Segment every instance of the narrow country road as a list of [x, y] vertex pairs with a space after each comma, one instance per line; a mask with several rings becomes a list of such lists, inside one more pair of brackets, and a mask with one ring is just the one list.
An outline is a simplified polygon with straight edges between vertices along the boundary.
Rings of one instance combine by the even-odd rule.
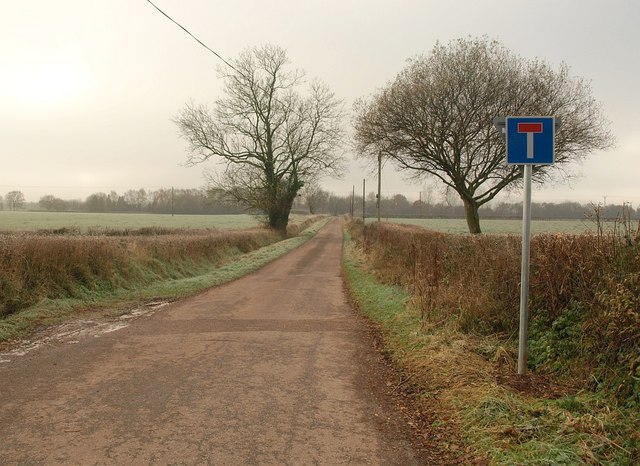
[[96, 464], [329, 465], [352, 464], [406, 465], [424, 463], [424, 451], [417, 445], [407, 424], [378, 385], [376, 366], [378, 359], [365, 323], [349, 308], [340, 278], [341, 223], [335, 219], [304, 245], [252, 275], [160, 309], [155, 314], [130, 321], [126, 327], [65, 342], [51, 342], [24, 355], [3, 356], [0, 366], [0, 464]]

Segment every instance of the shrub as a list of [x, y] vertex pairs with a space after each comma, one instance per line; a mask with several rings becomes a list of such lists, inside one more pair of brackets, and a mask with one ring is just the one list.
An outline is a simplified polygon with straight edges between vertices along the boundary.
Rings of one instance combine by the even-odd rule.
[[189, 276], [191, 264], [207, 262], [214, 265], [232, 254], [244, 253], [277, 241], [278, 237], [274, 232], [264, 229], [221, 231], [212, 230], [186, 234], [182, 231], [172, 234], [163, 233], [146, 236], [126, 233], [118, 236], [109, 231], [109, 236], [71, 234], [10, 234], [0, 235], [0, 318], [33, 304], [43, 298], [58, 298], [77, 297], [88, 290], [113, 289], [135, 283], [145, 283], [153, 279], [168, 278], [177, 271], [184, 276]]
[[[532, 366], [541, 369], [584, 376], [598, 381], [598, 387], [607, 389], [628, 402], [639, 404], [640, 368], [640, 236], [629, 236], [632, 232], [627, 227], [623, 235], [609, 234], [589, 235], [547, 234], [534, 236], [531, 245], [530, 297]], [[513, 235], [494, 235], [486, 236], [445, 234], [411, 226], [376, 223], [364, 227], [360, 222], [352, 222], [349, 227], [353, 238], [366, 254], [368, 265], [384, 283], [402, 285], [412, 293], [412, 304], [418, 308], [426, 325], [445, 321], [455, 322], [460, 330], [481, 334], [501, 334], [513, 340], [518, 330], [518, 323], [521, 238]]]
[[536, 316], [532, 319], [529, 334], [529, 346], [527, 362], [530, 367], [536, 369], [542, 368], [561, 373], [570, 371], [567, 362], [576, 360], [584, 356], [584, 343], [581, 337], [586, 317], [586, 312], [578, 303], [572, 302], [569, 307], [548, 325], [548, 317], [544, 311], [539, 311]]
[[597, 351], [598, 362], [597, 379], [605, 382], [609, 381], [618, 396], [640, 407], [640, 272], [627, 273], [621, 281], [609, 277], [603, 290], [597, 293], [596, 316], [587, 326], [588, 333], [593, 336], [593, 345]]

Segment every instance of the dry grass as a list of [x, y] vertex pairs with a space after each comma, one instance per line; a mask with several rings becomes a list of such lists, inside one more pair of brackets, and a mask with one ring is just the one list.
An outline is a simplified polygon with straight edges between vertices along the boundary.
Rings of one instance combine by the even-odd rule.
[[[511, 311], [517, 315], [518, 302], [506, 304], [501, 295], [515, 285], [505, 280], [506, 272], [493, 267], [512, 266], [519, 274], [519, 241], [513, 238], [455, 237], [398, 226], [373, 226], [363, 229], [361, 224], [350, 224], [353, 241], [346, 249], [345, 272], [355, 303], [382, 328], [386, 349], [405, 372], [403, 388], [419, 407], [420, 417], [427, 420], [423, 433], [426, 445], [446, 448], [462, 464], [636, 464], [640, 457], [640, 418], [637, 405], [620, 406], [608, 396], [588, 391], [540, 371], [531, 371], [524, 377], [516, 375], [513, 320], [493, 316], [497, 303], [515, 306]], [[549, 292], [559, 310], [554, 325], [568, 314], [560, 304], [577, 280], [571, 277]], [[618, 285], [614, 301], [627, 312], [635, 282]], [[553, 248], [540, 247], [549, 262], [554, 252], [571, 250], [554, 243], [564, 239], [550, 237], [543, 240], [553, 242]], [[602, 299], [596, 290], [584, 290], [580, 287], [580, 296]], [[638, 329], [625, 326], [625, 339], [634, 338]], [[618, 345], [613, 353], [602, 352], [598, 354], [634, 354]], [[588, 274], [581, 273], [580, 277], [597, 277], [607, 273], [607, 269]], [[618, 341], [607, 332], [601, 340], [617, 345]], [[570, 238], [569, 245], [588, 244], [588, 240]], [[480, 283], [492, 283], [499, 292], [485, 289]], [[618, 375], [626, 371], [624, 364], [617, 363]], [[567, 268], [559, 268], [557, 274], [567, 274]], [[557, 260], [577, 260], [560, 255]], [[595, 309], [593, 316], [602, 316], [602, 311]], [[502, 329], [500, 333], [490, 332], [497, 326]], [[609, 317], [610, 322], [617, 322], [617, 318]], [[592, 364], [598, 360], [586, 358]]]
[[[597, 382], [615, 390], [621, 397], [640, 404], [640, 355], [640, 239], [606, 234], [595, 235], [541, 234], [532, 238], [531, 251], [530, 307], [534, 330], [541, 332], [540, 348], [546, 352], [533, 363], [543, 370], [552, 370], [583, 377], [585, 383]], [[520, 238], [512, 235], [458, 235], [439, 233], [411, 226], [376, 223], [363, 227], [359, 222], [350, 226], [352, 234], [366, 255], [368, 266], [383, 283], [402, 286], [410, 292], [413, 305], [419, 310], [424, 329], [453, 322], [457, 330], [476, 335], [502, 335], [506, 344], [516, 336], [519, 301], [520, 259]], [[571, 345], [549, 347], [554, 341], [573, 339]]]
[[[228, 257], [251, 251], [282, 239], [274, 232], [260, 227], [242, 230], [173, 230], [156, 227], [118, 230], [112, 229], [92, 229], [84, 233], [72, 228], [28, 233], [6, 234], [0, 235], [0, 317], [8, 315], [37, 302], [41, 299], [74, 298], [88, 291], [111, 290], [179, 275], [188, 276], [194, 265], [206, 263], [213, 265], [223, 263]], [[290, 226], [290, 235], [294, 236], [319, 219], [315, 217]]]
[[[88, 291], [106, 291], [178, 276], [188, 276], [202, 264], [213, 266], [223, 263], [229, 257], [254, 250], [282, 239], [276, 232], [263, 228], [255, 228], [232, 230], [204, 229], [171, 229], [157, 226], [119, 229], [102, 227], [83, 230], [71, 227], [33, 232], [11, 233], [0, 234], [0, 318], [32, 305], [42, 299], [75, 298]], [[288, 236], [295, 236], [321, 218], [316, 216], [303, 218], [289, 225]]]

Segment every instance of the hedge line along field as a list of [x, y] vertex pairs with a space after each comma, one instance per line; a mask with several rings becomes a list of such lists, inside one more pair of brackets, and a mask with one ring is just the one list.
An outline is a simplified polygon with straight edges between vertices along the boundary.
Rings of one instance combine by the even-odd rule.
[[168, 228], [193, 228], [198, 229], [209, 228], [230, 229], [258, 227], [259, 223], [255, 216], [245, 214], [225, 215], [179, 215], [136, 213], [94, 213], [72, 212], [0, 211], [0, 231], [30, 231], [63, 229], [80, 231], [103, 228], [125, 229], [149, 227]]
[[[578, 234], [597, 231], [594, 222], [587, 219], [583, 220], [540, 220], [534, 219], [531, 224], [532, 234], [541, 233], [571, 233]], [[387, 218], [382, 220], [387, 223], [394, 223], [414, 225], [445, 233], [453, 233], [468, 234], [468, 227], [465, 219], [442, 219], [438, 218], [430, 219], [404, 218]], [[522, 219], [482, 219], [481, 226], [483, 233], [490, 234], [521, 234], [522, 228]], [[368, 224], [374, 219], [367, 219]]]
[[424, 399], [430, 399], [432, 386], [439, 387], [433, 396], [440, 400], [449, 400], [445, 422], [457, 422], [470, 450], [477, 450], [496, 464], [571, 464], [583, 462], [597, 464], [638, 464], [640, 457], [640, 228], [628, 225], [600, 235], [540, 234], [532, 238], [531, 255], [530, 316], [528, 363], [529, 376], [520, 379], [515, 373], [518, 323], [521, 240], [519, 236], [446, 234], [406, 225], [352, 222], [348, 229], [363, 270], [373, 274], [379, 283], [400, 289], [408, 295], [402, 310], [387, 315], [379, 311], [391, 340], [400, 340], [396, 354], [414, 374], [426, 374]]
[[197, 270], [197, 265], [207, 263], [216, 264], [237, 252], [247, 252], [277, 240], [276, 234], [264, 230], [246, 231], [240, 230], [189, 234], [181, 233], [152, 236], [109, 236], [16, 234], [0, 236], [0, 318], [30, 306], [42, 299], [76, 298], [92, 291], [109, 291], [180, 275], [187, 276], [190, 270]]
[[[279, 241], [283, 239], [274, 231], [264, 228], [228, 230], [204, 229], [199, 230], [148, 227], [139, 229], [92, 229], [85, 233], [66, 229], [0, 234], [0, 319], [33, 305], [42, 299], [66, 299], [81, 298], [92, 293], [106, 293], [175, 278], [194, 276], [207, 269], [218, 266], [231, 258]], [[294, 236], [321, 217], [308, 217], [291, 224], [287, 233]]]
[[[530, 305], [532, 330], [561, 332], [545, 336], [563, 345], [564, 352], [555, 345], [549, 348], [532, 340], [530, 364], [534, 369], [538, 366], [556, 366], [565, 371], [573, 370], [569, 360], [580, 356], [583, 360], [579, 369], [586, 381], [598, 380], [600, 385], [609, 387], [622, 400], [632, 400], [640, 405], [640, 284], [640, 232], [634, 232], [633, 239], [611, 235], [580, 235], [542, 234], [533, 236], [531, 246]], [[485, 334], [515, 334], [518, 324], [521, 238], [517, 236], [471, 235], [449, 235], [413, 227], [388, 224], [371, 224], [355, 236], [361, 240], [370, 264], [386, 282], [410, 287], [424, 320], [435, 321], [454, 317], [461, 331]]]

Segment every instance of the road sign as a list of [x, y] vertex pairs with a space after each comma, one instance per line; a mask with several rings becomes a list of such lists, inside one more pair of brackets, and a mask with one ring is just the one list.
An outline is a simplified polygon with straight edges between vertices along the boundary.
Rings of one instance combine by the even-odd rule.
[[507, 160], [507, 164], [528, 165], [548, 165], [554, 163], [554, 148], [555, 126], [554, 117], [505, 117]]
[[507, 164], [518, 165], [523, 165], [524, 188], [523, 211], [522, 255], [521, 260], [520, 313], [518, 356], [518, 374], [524, 374], [526, 370], [527, 337], [528, 329], [529, 271], [530, 250], [531, 202], [531, 190], [533, 165], [549, 165], [554, 163], [555, 127], [560, 120], [556, 121], [555, 117], [515, 117], [495, 117], [492, 122], [506, 141]]

